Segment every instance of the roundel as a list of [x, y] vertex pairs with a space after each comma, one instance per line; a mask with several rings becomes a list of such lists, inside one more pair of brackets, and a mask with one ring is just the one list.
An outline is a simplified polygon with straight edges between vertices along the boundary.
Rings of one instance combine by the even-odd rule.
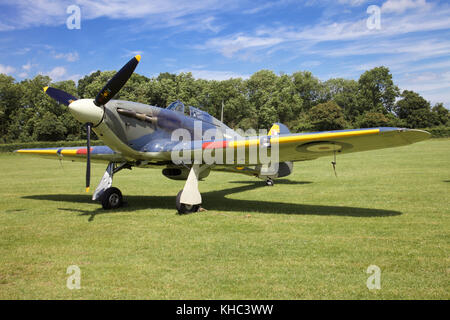
[[339, 142], [327, 141], [318, 141], [314, 142], [311, 142], [300, 145], [296, 147], [297, 152], [318, 153], [328, 153], [346, 151], [352, 148], [353, 147], [351, 144]]

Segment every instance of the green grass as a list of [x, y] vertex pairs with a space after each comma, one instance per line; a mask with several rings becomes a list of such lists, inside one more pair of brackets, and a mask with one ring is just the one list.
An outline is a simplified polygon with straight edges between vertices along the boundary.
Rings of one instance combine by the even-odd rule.
[[[294, 174], [267, 188], [258, 180], [245, 176], [214, 172], [199, 185], [207, 211], [179, 217], [174, 209], [175, 197], [184, 182], [168, 180], [158, 170], [144, 169], [124, 170], [115, 176], [114, 185], [120, 188], [129, 204], [120, 210], [104, 211], [84, 193], [84, 164], [56, 161], [11, 154], [0, 154], [1, 193], [0, 202], [0, 299], [449, 299], [450, 139], [434, 139], [405, 147], [338, 156], [337, 161], [338, 180], [334, 176], [329, 158], [295, 164]], [[381, 267], [381, 290], [368, 290], [366, 270], [370, 264]], [[77, 264], [81, 270], [81, 290], [68, 290], [66, 268]], [[93, 182], [99, 181], [106, 166], [95, 164], [93, 168]]]

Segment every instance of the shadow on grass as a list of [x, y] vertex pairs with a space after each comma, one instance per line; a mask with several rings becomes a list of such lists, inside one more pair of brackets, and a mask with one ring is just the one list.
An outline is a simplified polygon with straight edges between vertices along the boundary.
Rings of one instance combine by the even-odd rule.
[[[209, 210], [222, 211], [255, 212], [273, 214], [319, 215], [326, 216], [376, 217], [381, 217], [401, 215], [402, 212], [397, 211], [355, 207], [312, 205], [305, 205], [301, 204], [270, 201], [248, 200], [227, 198], [228, 195], [243, 192], [262, 187], [267, 188], [267, 193], [269, 198], [271, 187], [265, 187], [265, 183], [261, 181], [251, 182], [247, 181], [243, 181], [246, 185], [226, 189], [222, 190], [212, 191], [202, 193], [203, 202], [202, 206]], [[80, 212], [80, 215], [90, 216], [89, 221], [92, 221], [96, 215], [101, 214], [125, 212], [149, 208], [171, 209], [175, 210], [175, 195], [171, 196], [138, 196], [130, 195], [123, 198], [129, 203], [119, 209], [106, 211], [100, 207], [92, 211], [66, 208], [60, 208], [60, 210], [75, 212]], [[27, 199], [92, 204], [91, 195], [65, 194], [49, 194], [47, 195], [34, 195], [21, 197]], [[306, 184], [312, 182], [290, 182], [290, 180], [283, 179], [276, 182], [278, 183], [293, 184]]]
[[[275, 185], [279, 184], [284, 185], [297, 185], [310, 184], [313, 182], [307, 181], [298, 181], [286, 179], [275, 179], [274, 182]], [[244, 180], [240, 181], [229, 181], [229, 183], [244, 184], [248, 184], [250, 183], [255, 185], [256, 186], [254, 187], [265, 186], [265, 181], [261, 180], [247, 181], [249, 180]]]

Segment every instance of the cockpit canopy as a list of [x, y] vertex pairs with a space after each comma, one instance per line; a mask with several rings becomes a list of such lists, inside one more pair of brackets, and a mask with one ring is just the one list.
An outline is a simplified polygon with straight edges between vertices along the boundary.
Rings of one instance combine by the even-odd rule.
[[169, 105], [166, 109], [171, 110], [192, 118], [214, 126], [217, 128], [221, 128], [222, 131], [228, 133], [224, 136], [228, 138], [231, 136], [239, 136], [234, 131], [217, 119], [212, 116], [207, 112], [192, 106], [186, 107], [181, 101], [177, 100]]
[[177, 100], [177, 101], [171, 103], [166, 109], [179, 112], [183, 114], [184, 114], [185, 106], [181, 101]]
[[192, 106], [186, 107], [185, 106], [181, 101], [177, 100], [169, 105], [166, 109], [178, 112], [196, 119], [207, 122], [212, 123], [214, 123], [216, 119], [208, 113]]

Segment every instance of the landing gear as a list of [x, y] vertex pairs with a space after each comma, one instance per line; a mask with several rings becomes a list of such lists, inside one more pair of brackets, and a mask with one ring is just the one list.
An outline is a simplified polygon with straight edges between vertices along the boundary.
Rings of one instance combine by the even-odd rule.
[[108, 164], [108, 165], [105, 173], [102, 178], [93, 195], [91, 200], [100, 201], [104, 210], [120, 208], [123, 204], [123, 199], [121, 191], [118, 188], [112, 187], [113, 175], [124, 168], [131, 169], [131, 167], [129, 164], [125, 163], [118, 165], [112, 162]]
[[273, 186], [274, 185], [274, 181], [270, 178], [267, 178], [266, 183], [267, 186]]
[[202, 200], [201, 195], [198, 188], [198, 181], [200, 173], [205, 169], [209, 167], [205, 166], [201, 166], [197, 164], [193, 164], [191, 168], [187, 179], [184, 187], [178, 194], [176, 200], [176, 207], [179, 214], [183, 214], [195, 212], [199, 211]]
[[186, 214], [191, 213], [198, 212], [200, 208], [200, 204], [194, 205], [185, 204], [180, 202], [182, 191], [183, 193], [183, 190], [179, 190], [181, 191], [177, 194], [176, 201], [176, 207], [179, 214]]
[[[124, 168], [131, 169], [131, 165], [127, 163], [123, 163], [118, 166], [116, 163], [110, 162], [102, 178], [93, 195], [92, 199], [101, 202], [103, 209], [107, 210], [110, 209], [115, 209], [121, 207], [124, 203], [121, 191], [118, 188], [112, 187], [113, 175]], [[178, 194], [176, 198], [176, 207], [179, 214], [184, 214], [202, 211], [201, 205], [202, 199], [198, 187], [198, 182], [200, 174], [202, 171], [209, 168], [208, 166], [195, 164], [190, 169], [190, 171], [184, 187]]]
[[102, 195], [101, 197], [101, 201], [103, 209], [107, 210], [108, 209], [116, 209], [122, 206], [123, 204], [123, 199], [121, 191], [117, 188], [113, 187], [109, 187], [111, 188], [106, 189]]

